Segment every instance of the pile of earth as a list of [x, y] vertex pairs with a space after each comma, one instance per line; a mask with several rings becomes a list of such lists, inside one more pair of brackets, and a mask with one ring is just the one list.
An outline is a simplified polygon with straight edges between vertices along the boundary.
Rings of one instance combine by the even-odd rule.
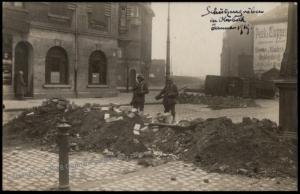
[[[62, 121], [63, 117], [71, 126], [69, 133], [69, 139], [71, 150], [78, 151], [103, 151], [107, 149], [113, 151], [118, 151], [127, 154], [131, 154], [135, 152], [147, 151], [146, 147], [138, 140], [138, 136], [134, 135], [133, 130], [134, 126], [139, 123], [142, 128], [147, 118], [139, 116], [138, 114], [133, 112], [116, 110], [117, 106], [112, 105], [103, 110], [103, 107], [97, 104], [85, 104], [82, 108], [64, 99], [53, 98], [45, 101], [42, 105], [25, 111], [18, 117], [12, 120], [3, 127], [6, 142], [9, 143], [15, 140], [22, 140], [25, 142], [33, 142], [39, 145], [45, 145], [46, 150], [57, 150], [56, 134], [58, 130], [57, 127]], [[110, 115], [109, 119], [104, 119], [105, 113]]]
[[165, 161], [180, 159], [193, 163], [208, 171], [235, 174], [243, 174], [249, 176], [262, 176], [266, 177], [283, 176], [296, 177], [297, 149], [297, 142], [292, 142], [281, 137], [282, 133], [275, 122], [265, 119], [261, 120], [245, 118], [239, 123], [234, 123], [226, 117], [205, 119], [200, 118], [190, 121], [185, 121], [185, 127], [178, 128], [166, 127], [154, 127], [149, 125], [151, 119], [146, 116], [141, 116], [131, 110], [113, 105], [105, 107], [95, 104], [87, 104], [81, 107], [64, 99], [57, 99], [53, 98], [46, 101], [40, 106], [24, 112], [19, 117], [12, 120], [4, 126], [4, 140], [8, 141], [21, 140], [33, 142], [44, 146], [47, 151], [57, 151], [57, 126], [64, 117], [71, 126], [69, 139], [71, 151], [90, 151], [101, 152], [111, 156], [117, 156], [123, 158], [140, 158], [140, 164], [153, 166], [162, 163], [153, 160]]
[[198, 119], [191, 122], [191, 128], [182, 131], [164, 128], [155, 134], [153, 134], [155, 141], [153, 142], [156, 147], [166, 153], [174, 153], [181, 159], [192, 162], [204, 169], [210, 172], [214, 172], [234, 174], [240, 174], [257, 177], [296, 177], [297, 170], [296, 166], [297, 162], [297, 142], [290, 139], [283, 138], [282, 133], [274, 122], [266, 119], [260, 120], [247, 118], [243, 118], [243, 121], [239, 123], [234, 123], [229, 119], [224, 116], [219, 118], [211, 118], [206, 120]]
[[181, 104], [203, 104], [208, 105], [211, 109], [235, 108], [258, 107], [256, 106], [258, 106], [253, 99], [245, 98], [230, 96], [225, 97], [219, 96], [211, 96], [198, 93], [192, 93], [184, 92], [179, 94], [178, 101]]

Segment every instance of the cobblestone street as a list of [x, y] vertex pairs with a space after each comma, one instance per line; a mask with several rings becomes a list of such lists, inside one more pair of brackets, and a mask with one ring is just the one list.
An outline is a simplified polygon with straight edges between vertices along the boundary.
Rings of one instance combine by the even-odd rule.
[[[150, 190], [154, 191], [173, 190], [219, 191], [228, 190], [240, 191], [244, 190], [254, 191], [289, 190], [297, 190], [297, 180], [277, 178], [269, 179], [270, 178], [258, 179], [241, 176], [235, 176], [226, 174], [208, 173], [190, 164], [179, 161], [170, 162], [156, 167], [144, 167], [137, 164], [137, 161], [123, 161], [116, 158], [108, 158], [96, 153], [81, 152], [70, 155], [70, 185], [72, 190], [89, 190], [93, 191], [108, 190]], [[50, 190], [58, 186], [58, 155], [33, 148], [11, 148], [4, 148], [3, 159], [3, 190]], [[200, 117], [205, 118], [226, 116], [230, 118], [235, 122], [241, 121], [242, 117], [268, 118], [278, 123], [278, 101], [274, 100], [257, 100], [260, 107], [250, 108], [240, 108], [217, 110], [212, 110], [203, 105], [177, 104], [177, 120], [197, 118]], [[145, 113], [153, 115], [164, 110], [161, 105], [145, 105]], [[6, 122], [21, 112], [3, 112]]]
[[[82, 152], [70, 155], [70, 182], [71, 190], [87, 190], [91, 191], [110, 190], [120, 190], [124, 191], [131, 190], [150, 190], [155, 191], [172, 190], [211, 191], [225, 190], [240, 191], [270, 191], [274, 190], [292, 191], [297, 190], [297, 180], [277, 178], [271, 179], [266, 178], [262, 179], [258, 179], [224, 174], [208, 173], [190, 164], [179, 161], [170, 162], [156, 167], [144, 167], [137, 165], [137, 161], [124, 161], [114, 158], [108, 158], [96, 153]], [[58, 155], [53, 153], [46, 152], [30, 148], [22, 149], [4, 150], [3, 157], [3, 190], [50, 190], [57, 186], [58, 182]]]

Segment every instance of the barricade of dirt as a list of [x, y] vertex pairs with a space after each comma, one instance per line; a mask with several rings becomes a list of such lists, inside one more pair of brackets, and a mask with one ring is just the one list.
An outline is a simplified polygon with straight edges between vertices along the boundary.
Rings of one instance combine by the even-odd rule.
[[148, 166], [155, 166], [170, 160], [182, 159], [195, 164], [208, 171], [235, 174], [241, 174], [249, 176], [265, 176], [269, 177], [280, 176], [296, 177], [297, 149], [297, 143], [281, 138], [282, 133], [274, 122], [266, 119], [261, 120], [245, 118], [239, 123], [232, 123], [231, 119], [225, 117], [208, 119], [204, 120], [200, 118], [190, 121], [179, 122], [187, 127], [180, 128], [148, 126], [151, 121], [168, 121], [168, 115], [159, 114], [158, 118], [151, 118], [147, 116], [140, 116], [136, 111], [112, 105], [105, 107], [95, 104], [87, 104], [80, 107], [64, 99], [57, 99], [53, 98], [46, 101], [40, 106], [27, 111], [5, 125], [3, 133], [5, 141], [15, 141], [23, 140], [42, 145], [49, 151], [57, 151], [57, 126], [64, 117], [71, 126], [69, 138], [71, 151], [91, 151], [100, 152], [110, 156], [117, 156], [124, 159], [135, 158], [140, 159], [140, 164]]
[[282, 133], [274, 122], [266, 119], [261, 120], [246, 118], [240, 123], [234, 123], [229, 119], [225, 117], [204, 120], [198, 119], [195, 126], [181, 132], [166, 128], [162, 128], [156, 135], [154, 145], [160, 149], [167, 153], [173, 153], [183, 160], [190, 161], [198, 165], [203, 169], [212, 172], [235, 174], [241, 174], [249, 176], [264, 177], [270, 177], [283, 176], [296, 177], [297, 151], [297, 146], [294, 142], [280, 137]]
[[[71, 126], [69, 133], [69, 139], [71, 150], [79, 151], [82, 150], [102, 151], [106, 149], [109, 149], [113, 151], [119, 151], [126, 154], [131, 154], [134, 152], [146, 151], [147, 149], [141, 143], [137, 143], [135, 135], [133, 133], [134, 126], [139, 123], [142, 128], [145, 118], [140, 117], [137, 113], [132, 112], [128, 113], [123, 111], [118, 110], [118, 107], [110, 106], [105, 109], [95, 104], [93, 105], [87, 104], [82, 107], [77, 106], [64, 99], [58, 99], [54, 98], [46, 101], [40, 106], [26, 111], [17, 118], [14, 119], [4, 126], [4, 133], [6, 141], [22, 140], [36, 143], [47, 146], [46, 150], [57, 150], [56, 141], [57, 127], [63, 117]], [[105, 115], [109, 115], [109, 117], [105, 119]]]

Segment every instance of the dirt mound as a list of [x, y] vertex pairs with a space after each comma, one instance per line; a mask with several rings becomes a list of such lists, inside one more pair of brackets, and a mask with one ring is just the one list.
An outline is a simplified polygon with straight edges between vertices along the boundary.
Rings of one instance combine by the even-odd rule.
[[[134, 116], [129, 117], [126, 112], [119, 111], [115, 111], [113, 106], [107, 107], [108, 109], [102, 110], [100, 106], [95, 104], [93, 105], [87, 104], [82, 107], [77, 106], [64, 99], [58, 99], [54, 98], [46, 101], [40, 106], [23, 112], [19, 117], [14, 119], [4, 126], [4, 133], [6, 142], [17, 140], [21, 140], [38, 143], [38, 144], [48, 146], [47, 150], [57, 150], [56, 142], [57, 126], [61, 121], [63, 117], [67, 120], [71, 127], [69, 140], [71, 149], [77, 151], [82, 150], [103, 151], [107, 149], [114, 151], [118, 151], [126, 154], [130, 154], [147, 150], [145, 146], [137, 141], [133, 131], [134, 125], [139, 124], [143, 127], [144, 119], [134, 112], [130, 114]], [[105, 120], [104, 118], [105, 114], [109, 114], [109, 119]]]
[[295, 177], [296, 167], [296, 151], [291, 143], [279, 137], [281, 132], [276, 125], [277, 124], [265, 119], [261, 120], [245, 118], [242, 123], [233, 124], [230, 119], [219, 119], [218, 122], [211, 121], [207, 123], [195, 133], [195, 138], [199, 139], [197, 142], [197, 153], [196, 157], [202, 166], [206, 166], [210, 170], [219, 170], [232, 173], [240, 172], [250, 175], [260, 174], [270, 176], [284, 176], [287, 174]]
[[[57, 99], [53, 98], [46, 101], [40, 106], [27, 111], [5, 125], [3, 133], [6, 141], [20, 140], [33, 142], [45, 146], [47, 150], [57, 151], [56, 140], [57, 126], [63, 117], [67, 120], [71, 127], [69, 140], [71, 151], [90, 151], [101, 152], [111, 156], [120, 156], [124, 158], [141, 158], [140, 164], [147, 165], [159, 165], [163, 161], [174, 159], [180, 159], [193, 162], [208, 171], [236, 174], [243, 174], [249, 176], [265, 176], [269, 177], [280, 176], [296, 177], [297, 144], [281, 138], [281, 132], [275, 122], [265, 119], [261, 120], [246, 118], [240, 123], [234, 123], [229, 119], [225, 117], [204, 120], [200, 118], [192, 121], [185, 121], [186, 128], [154, 127], [146, 126], [150, 121], [149, 117], [139, 115], [135, 112], [113, 105], [105, 107], [95, 104], [87, 104], [81, 107], [75, 105], [64, 99]], [[144, 158], [151, 158], [145, 161]]]
[[152, 147], [165, 153], [174, 154], [183, 160], [192, 162], [204, 169], [211, 172], [227, 173], [232, 174], [242, 174], [247, 176], [264, 177], [274, 177], [279, 176], [283, 177], [287, 176], [292, 177], [296, 177], [297, 150], [297, 146], [294, 142], [282, 138], [282, 133], [274, 122], [266, 119], [261, 120], [246, 118], [240, 123], [234, 123], [229, 119], [224, 117], [205, 120], [201, 119], [192, 120], [190, 129], [180, 130], [176, 130], [168, 128], [162, 128], [156, 132], [150, 132], [149, 136], [154, 138], [148, 142], [144, 140], [148, 147]]
[[204, 122], [196, 126], [193, 136], [193, 145], [185, 155], [186, 160], [191, 160], [205, 169], [209, 171], [220, 172], [235, 174], [242, 174], [250, 176], [266, 176], [270, 177], [281, 176], [287, 176], [296, 177], [296, 168], [297, 154], [296, 146], [291, 142], [281, 138], [281, 132], [275, 123], [266, 119], [261, 120], [246, 118], [244, 118], [242, 123], [233, 123], [229, 118], [219, 118], [215, 119], [208, 119]]

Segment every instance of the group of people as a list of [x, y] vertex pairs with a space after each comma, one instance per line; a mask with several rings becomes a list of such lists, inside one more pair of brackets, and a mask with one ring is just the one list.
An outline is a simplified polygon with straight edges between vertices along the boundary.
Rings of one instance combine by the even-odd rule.
[[[178, 95], [179, 95], [177, 87], [173, 82], [173, 81], [169, 76], [166, 80], [166, 82], [165, 86], [155, 98], [157, 100], [163, 99], [164, 112], [166, 113], [171, 112], [171, 114], [173, 118], [173, 124], [175, 121], [175, 117], [176, 113], [175, 110], [175, 106], [177, 99]], [[145, 101], [145, 95], [149, 93], [149, 90], [144, 78], [141, 74], [137, 76], [137, 81], [134, 87], [133, 88], [133, 95], [131, 103], [134, 109], [135, 108], [142, 114], [143, 114]]]

